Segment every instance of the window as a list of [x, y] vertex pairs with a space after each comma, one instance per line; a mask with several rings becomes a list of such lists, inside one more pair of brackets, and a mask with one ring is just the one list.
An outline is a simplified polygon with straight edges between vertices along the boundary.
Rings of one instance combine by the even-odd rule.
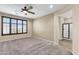
[[27, 21], [25, 20], [17, 19], [8, 17], [2, 16], [2, 35], [6, 35], [19, 34], [27, 33]]
[[3, 22], [3, 34], [9, 34], [10, 32], [9, 27], [10, 29], [10, 19], [8, 18], [2, 18], [4, 19]]
[[18, 32], [16, 32], [16, 28], [17, 22], [16, 24], [16, 19], [11, 19], [11, 33], [14, 34]]
[[26, 33], [26, 29], [27, 31], [26, 27], [27, 23], [26, 25], [26, 21], [23, 21], [23, 33]]
[[18, 33], [22, 33], [22, 20], [18, 20]]
[[71, 31], [72, 27], [72, 24], [70, 23], [63, 23], [62, 26], [62, 38], [64, 39], [68, 39], [72, 38], [72, 34], [71, 36], [72, 30]]

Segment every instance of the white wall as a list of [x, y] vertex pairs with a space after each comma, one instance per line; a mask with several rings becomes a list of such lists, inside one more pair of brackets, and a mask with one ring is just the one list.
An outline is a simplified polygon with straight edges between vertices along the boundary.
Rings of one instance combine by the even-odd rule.
[[35, 37], [39, 37], [47, 39], [51, 41], [53, 41], [53, 33], [54, 35], [53, 30], [53, 22], [54, 24], [53, 19], [53, 14], [49, 14], [49, 15], [38, 18], [34, 20], [33, 21], [33, 36]]
[[73, 52], [74, 54], [78, 54], [79, 56], [79, 5], [73, 5], [72, 12], [73, 10], [73, 18], [72, 16], [73, 22], [72, 20], [73, 26], [73, 31], [72, 35], [73, 45]]
[[58, 45], [59, 43], [59, 35], [60, 37], [59, 28], [59, 19], [58, 14], [54, 14], [54, 43]]

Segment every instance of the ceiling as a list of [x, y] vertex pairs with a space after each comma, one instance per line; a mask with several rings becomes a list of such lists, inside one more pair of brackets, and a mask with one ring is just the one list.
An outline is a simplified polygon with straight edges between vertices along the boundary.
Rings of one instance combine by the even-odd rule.
[[65, 12], [59, 15], [62, 17], [67, 18], [72, 18], [72, 10], [69, 10]]
[[47, 15], [48, 14], [52, 13], [59, 10], [67, 5], [63, 4], [52, 4], [53, 6], [53, 8], [48, 7], [51, 5], [49, 4], [33, 4], [31, 5], [35, 8], [31, 11], [35, 12], [35, 15], [31, 14], [29, 14], [25, 15], [22, 11], [21, 13], [21, 8], [22, 8], [26, 5], [24, 4], [0, 4], [0, 12], [2, 12], [15, 15], [29, 18], [36, 18]]

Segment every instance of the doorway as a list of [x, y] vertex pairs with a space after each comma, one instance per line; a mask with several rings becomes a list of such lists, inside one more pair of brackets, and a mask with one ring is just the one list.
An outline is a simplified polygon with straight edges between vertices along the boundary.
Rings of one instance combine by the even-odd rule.
[[59, 44], [69, 51], [72, 51], [72, 23], [63, 23], [62, 26], [62, 38], [59, 42]]
[[[71, 14], [70, 16], [71, 12], [66, 12], [68, 13], [65, 13], [60, 16], [59, 17], [59, 45], [71, 52], [72, 52], [72, 24], [73, 26], [72, 22], [72, 18]], [[65, 15], [65, 16], [64, 17], [64, 15]]]

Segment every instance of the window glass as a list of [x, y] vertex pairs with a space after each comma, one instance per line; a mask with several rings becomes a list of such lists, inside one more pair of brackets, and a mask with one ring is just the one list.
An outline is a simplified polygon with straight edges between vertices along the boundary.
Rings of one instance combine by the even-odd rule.
[[3, 18], [3, 34], [9, 34], [10, 32], [10, 19], [8, 18]]
[[22, 33], [22, 20], [18, 20], [18, 33]]
[[26, 30], [26, 21], [23, 21], [23, 31], [25, 34]]
[[11, 19], [11, 33], [16, 33], [16, 23], [17, 25], [16, 21], [18, 20], [14, 19]]

